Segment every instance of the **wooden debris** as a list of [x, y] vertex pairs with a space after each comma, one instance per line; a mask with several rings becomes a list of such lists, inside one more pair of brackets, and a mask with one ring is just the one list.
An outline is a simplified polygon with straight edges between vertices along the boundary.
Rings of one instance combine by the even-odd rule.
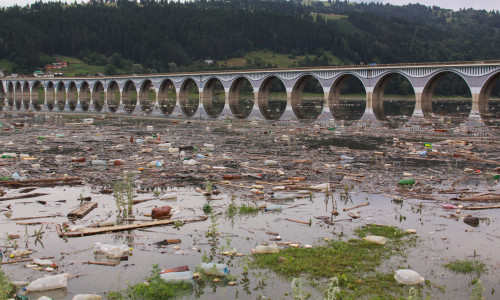
[[62, 215], [60, 214], [56, 214], [52, 215], [40, 216], [30, 217], [26, 217], [12, 218], [8, 220], [14, 221], [29, 220], [33, 219], [48, 218], [60, 217]]
[[81, 206], [70, 212], [67, 216], [71, 218], [82, 218], [95, 208], [98, 206], [97, 202], [89, 202], [85, 203]]
[[81, 184], [81, 179], [77, 177], [63, 177], [61, 178], [48, 178], [44, 179], [22, 180], [0, 181], [0, 186], [18, 187], [37, 186], [41, 187], [45, 186], [64, 185], [72, 185]]
[[492, 209], [496, 209], [500, 208], [500, 205], [494, 205], [490, 206], [474, 206], [464, 207], [461, 209], [468, 210], [479, 210]]
[[349, 216], [354, 219], [356, 219], [360, 218], [360, 215], [358, 213], [354, 212], [349, 212], [348, 215]]
[[466, 202], [500, 202], [500, 195], [494, 194], [496, 195], [491, 195], [479, 194], [481, 195], [476, 195], [467, 197], [459, 198], [451, 198], [451, 200], [461, 201]]
[[287, 218], [285, 218], [285, 220], [298, 223], [307, 225], [311, 225], [311, 222], [306, 222], [294, 220]]
[[346, 211], [354, 209], [361, 207], [367, 206], [371, 203], [367, 202], [366, 202], [352, 207], [344, 208], [343, 211]]
[[72, 261], [73, 263], [77, 263], [90, 264], [97, 265], [112, 266], [116, 266], [117, 264], [118, 263], [110, 262], [105, 262], [89, 261]]
[[34, 193], [32, 194], [28, 194], [16, 196], [1, 198], [0, 197], [0, 201], [14, 200], [18, 199], [22, 199], [33, 198], [42, 196], [49, 195], [48, 193]]
[[[67, 232], [63, 233], [62, 230], [57, 229], [58, 233], [60, 237], [79, 237], [91, 235], [108, 233], [113, 232], [135, 229], [140, 228], [151, 227], [155, 226], [168, 225], [175, 223], [175, 220], [159, 220], [157, 221], [145, 222], [137, 224], [129, 224], [112, 226], [108, 227], [96, 228], [87, 228], [81, 231]], [[187, 223], [191, 222], [204, 221], [209, 217], [200, 217], [202, 218], [183, 221], [179, 222]]]

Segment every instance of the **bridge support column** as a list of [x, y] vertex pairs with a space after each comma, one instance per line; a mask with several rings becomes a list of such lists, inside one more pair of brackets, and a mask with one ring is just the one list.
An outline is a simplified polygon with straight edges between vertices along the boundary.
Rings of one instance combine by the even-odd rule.
[[[472, 104], [471, 111], [468, 118], [465, 122], [466, 126], [471, 127], [484, 127], [484, 122], [481, 116], [481, 110], [479, 100], [480, 102], [480, 93], [478, 92], [473, 92], [472, 95]], [[486, 106], [488, 105], [487, 100], [482, 102], [486, 102]], [[481, 103], [481, 105], [485, 106], [485, 103]]]
[[125, 114], [129, 113], [125, 110], [125, 106], [123, 102], [123, 92], [120, 92], [120, 100], [116, 111], [114, 112], [117, 114]]
[[373, 105], [374, 107], [373, 94], [373, 88], [366, 87], [366, 91], [367, 89], [366, 96], [366, 106], [365, 111], [362, 117], [361, 116], [361, 121], [373, 121], [377, 120], [377, 119], [374, 112]]
[[321, 122], [325, 122], [328, 121], [333, 118], [333, 114], [330, 109], [330, 102], [329, 104], [330, 93], [329, 91], [325, 91], [324, 94], [324, 104], [322, 112], [318, 117], [318, 118]]
[[248, 118], [257, 119], [261, 119], [259, 120], [265, 119], [260, 110], [259, 95], [258, 90], [257, 92], [254, 88], [254, 105], [252, 111], [248, 117]]
[[292, 105], [293, 105], [292, 96], [292, 92], [287, 91], [287, 102], [285, 110], [283, 114], [280, 119], [281, 120], [294, 120], [298, 119], [295, 113], [294, 113]]

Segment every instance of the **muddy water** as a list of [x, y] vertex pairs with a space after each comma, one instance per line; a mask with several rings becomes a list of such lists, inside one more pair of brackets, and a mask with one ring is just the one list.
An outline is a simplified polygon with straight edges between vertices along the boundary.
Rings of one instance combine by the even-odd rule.
[[[50, 118], [22, 131], [5, 132], [0, 138], [5, 151], [14, 151], [15, 146], [5, 144], [12, 140], [24, 152], [45, 157], [41, 167], [46, 173], [28, 172], [27, 178], [67, 174], [84, 178], [83, 186], [39, 188], [34, 192], [50, 194], [36, 198], [0, 201], [0, 225], [3, 232], [21, 236], [15, 241], [21, 249], [28, 248], [36, 251], [31, 257], [53, 257], [60, 271], [76, 276], [70, 280], [66, 289], [29, 295], [35, 297], [46, 295], [56, 299], [70, 299], [77, 293], [97, 293], [103, 295], [109, 291], [123, 290], [130, 284], [144, 282], [154, 263], [163, 268], [187, 265], [193, 270], [204, 259], [227, 264], [238, 285], [228, 286], [227, 281], [196, 283], [187, 299], [253, 299], [265, 296], [270, 299], [287, 299], [291, 291], [290, 282], [266, 270], [252, 269], [246, 275], [242, 270], [251, 256], [228, 258], [220, 253], [234, 248], [247, 256], [256, 245], [271, 242], [272, 232], [280, 235], [283, 242], [298, 242], [302, 245], [321, 245], [325, 238], [346, 240], [353, 236], [354, 228], [371, 223], [393, 225], [405, 229], [415, 229], [419, 238], [416, 247], [407, 249], [406, 256], [393, 258], [381, 267], [381, 272], [392, 272], [401, 267], [411, 267], [432, 283], [423, 290], [434, 299], [468, 299], [471, 289], [469, 275], [456, 275], [441, 266], [451, 259], [478, 258], [487, 265], [488, 271], [480, 277], [485, 286], [484, 298], [496, 300], [499, 296], [491, 291], [500, 289], [499, 262], [496, 250], [500, 244], [499, 216], [497, 210], [463, 211], [462, 216], [469, 213], [481, 218], [480, 226], [473, 228], [458, 219], [449, 217], [456, 211], [443, 209], [443, 203], [469, 204], [449, 199], [460, 195], [438, 193], [444, 190], [458, 190], [472, 193], [499, 192], [499, 185], [487, 176], [495, 166], [461, 159], [418, 157], [406, 146], [392, 144], [393, 136], [408, 142], [416, 141], [415, 150], [425, 149], [420, 143], [431, 142], [441, 151], [471, 151], [484, 158], [494, 159], [498, 149], [487, 144], [497, 138], [493, 132], [487, 137], [475, 139], [475, 147], [449, 148], [438, 143], [453, 137], [434, 134], [417, 137], [395, 129], [340, 128], [334, 132], [300, 123], [274, 126], [270, 123], [248, 123], [201, 122], [174, 125], [163, 121], [116, 119], [105, 120], [83, 131], [69, 124], [75, 120], [66, 120], [57, 124]], [[208, 202], [214, 209], [216, 218], [187, 224], [177, 229], [172, 226], [149, 227], [143, 230], [64, 239], [57, 236], [54, 225], [69, 221], [65, 215], [80, 204], [80, 195], [99, 203], [97, 208], [70, 226], [88, 226], [96, 221], [107, 222], [116, 221], [119, 214], [113, 196], [98, 193], [109, 186], [127, 170], [135, 171], [136, 199], [151, 199], [176, 190], [178, 198], [172, 201], [151, 200], [133, 206], [133, 215], [140, 221], [151, 220], [147, 215], [155, 206], [170, 205], [174, 211], [173, 220], [189, 220], [205, 215], [201, 207]], [[252, 167], [266, 170], [263, 159], [279, 159], [281, 169], [289, 176], [307, 176], [307, 185], [330, 181], [334, 187], [333, 198], [319, 192], [282, 203], [281, 212], [262, 212], [252, 215], [228, 217], [226, 212], [229, 203], [253, 205], [270, 204], [271, 185], [266, 185], [264, 197], [253, 195], [247, 187], [259, 181], [278, 182], [284, 179], [271, 172], [242, 169], [237, 162], [248, 161]], [[142, 152], [140, 160], [132, 161], [130, 157], [142, 148], [135, 144], [127, 144], [130, 152], [112, 152], [110, 147], [128, 140], [132, 134], [136, 138], [151, 135], [144, 127], [151, 123], [164, 140], [172, 141], [176, 145], [196, 145], [201, 149], [208, 142], [217, 144], [212, 156], [193, 167], [183, 166], [181, 158], [156, 152], [150, 155]], [[133, 248], [132, 255], [115, 266], [86, 265], [81, 262], [103, 260], [94, 256], [92, 248], [95, 242], [127, 244]], [[55, 163], [55, 155], [90, 156], [81, 149], [85, 145], [95, 147], [93, 154], [108, 158], [123, 157], [127, 162], [123, 168], [109, 166], [92, 168], [88, 162], [84, 165]], [[48, 273], [24, 267], [23, 263], [2, 265], [2, 269], [14, 280], [33, 280]], [[412, 194], [398, 187], [396, 182], [402, 178], [404, 172], [410, 173], [420, 183]], [[250, 176], [229, 185], [221, 180], [223, 172], [255, 175], [261, 172], [262, 180]], [[194, 189], [203, 186], [207, 179], [222, 193], [209, 200]], [[67, 133], [65, 140], [36, 144], [36, 136], [49, 135], [55, 130]], [[160, 155], [166, 162], [162, 168], [138, 172], [138, 167]], [[350, 220], [344, 209], [367, 201], [371, 205], [356, 209], [362, 218]], [[41, 240], [37, 240], [33, 233], [42, 225], [20, 225], [16, 223], [36, 221], [43, 223]], [[158, 247], [152, 244], [165, 239], [181, 239], [181, 244]], [[344, 185], [353, 186], [349, 200], [344, 203], [340, 200]], [[28, 164], [10, 166], [2, 160], [9, 172], [29, 169]], [[336, 225], [327, 225], [319, 217], [330, 217], [334, 208], [341, 214], [330, 219]], [[206, 170], [201, 164], [229, 167], [224, 171]], [[61, 214], [56, 217], [16, 221], [11, 219], [50, 215]], [[218, 234], [215, 242], [206, 236], [212, 224]], [[313, 299], [323, 298], [322, 292], [308, 285]], [[467, 174], [462, 171], [466, 167], [484, 170], [479, 174]], [[19, 190], [2, 188], [9, 197], [20, 195]], [[13, 244], [4, 234], [1, 238], [2, 249]], [[164, 187], [160, 195], [155, 195], [151, 189], [154, 185]], [[308, 225], [287, 221], [286, 218], [312, 223]], [[51, 149], [39, 154], [39, 147], [49, 145]], [[340, 155], [350, 155], [354, 160], [340, 160]], [[430, 194], [439, 200], [419, 200]], [[376, 156], [373, 151], [385, 152], [385, 156]], [[401, 198], [403, 203], [393, 203], [393, 198]], [[365, 176], [345, 176], [346, 172]], [[2, 119], [2, 123], [7, 124], [13, 120]], [[282, 135], [288, 135], [290, 140], [283, 140]]]

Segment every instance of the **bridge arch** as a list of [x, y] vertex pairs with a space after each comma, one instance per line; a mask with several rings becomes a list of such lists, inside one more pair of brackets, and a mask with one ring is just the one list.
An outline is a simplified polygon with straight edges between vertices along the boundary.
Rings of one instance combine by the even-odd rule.
[[4, 82], [0, 81], [0, 111], [3, 110], [6, 103], [6, 97], [7, 95], [4, 88]]
[[158, 92], [158, 103], [159, 107], [163, 114], [170, 115], [174, 110], [176, 106], [177, 96], [176, 90], [173, 82], [169, 79], [165, 79], [160, 85]]
[[80, 88], [78, 94], [78, 101], [82, 110], [85, 111], [85, 112], [89, 110], [91, 103], [91, 92], [89, 83], [86, 81], [84, 81], [80, 83]]
[[341, 98], [342, 92], [342, 88], [346, 86], [350, 81], [352, 85], [357, 85], [357, 89], [360, 85], [366, 95], [366, 88], [358, 74], [349, 72], [345, 72], [337, 77], [335, 81], [332, 84], [328, 97], [328, 105], [330, 109], [331, 114], [335, 120], [357, 120], [361, 118], [365, 110], [366, 106], [366, 96], [362, 100], [360, 105], [360, 109], [358, 113], [352, 112], [347, 110], [347, 105], [350, 105], [346, 99], [344, 102]]
[[153, 110], [155, 106], [156, 102], [156, 94], [155, 87], [151, 80], [147, 79], [142, 82], [140, 86], [139, 93], [139, 103], [142, 111], [147, 113], [151, 113]]
[[23, 107], [25, 110], [29, 110], [30, 108], [30, 95], [31, 97], [29, 82], [27, 81], [26, 80], [23, 84], [23, 88], [22, 101]]
[[137, 89], [135, 83], [131, 80], [127, 80], [129, 81], [126, 81], [123, 87], [122, 94], [122, 101], [121, 106], [122, 104], [124, 108], [127, 113], [133, 113], [136, 108], [138, 99], [138, 94]]
[[479, 91], [478, 98], [478, 106], [480, 115], [483, 120], [490, 118], [489, 113], [490, 115], [489, 106], [489, 100], [493, 89], [500, 79], [500, 70], [498, 72], [491, 74], [486, 80], [482, 86]]
[[66, 105], [66, 89], [64, 83], [61, 81], [59, 81], [56, 86], [55, 96], [56, 98], [56, 105], [59, 110], [59, 111], [63, 111]]
[[104, 87], [103, 83], [100, 81], [96, 81], [93, 86], [92, 88], [91, 99], [91, 105], [89, 105], [89, 109], [93, 109], [92, 108], [98, 112], [102, 111], [106, 104], [106, 98], [107, 98]]
[[259, 87], [257, 95], [257, 100], [260, 112], [265, 119], [270, 120], [275, 120], [280, 119], [283, 115], [286, 109], [287, 103], [287, 98], [285, 86], [282, 80], [278, 76], [271, 75], [264, 79]]
[[37, 111], [41, 111], [42, 110], [45, 103], [45, 99], [46, 97], [45, 93], [45, 89], [41, 81], [36, 81], [32, 84], [31, 91], [31, 102], [33, 109]]
[[53, 82], [51, 81], [47, 83], [46, 94], [46, 99], [45, 99], [48, 110], [51, 111], [54, 109], [55, 105], [55, 86]]
[[67, 91], [67, 104], [69, 108], [71, 111], [75, 111], [76, 108], [78, 103], [78, 90], [76, 85], [74, 81], [72, 81], [68, 84]]
[[13, 108], [15, 99], [15, 91], [13, 82], [9, 82], [7, 86], [7, 104], [9, 108]]
[[108, 109], [112, 112], [116, 112], [121, 104], [121, 95], [119, 86], [117, 82], [113, 80], [112, 82], [111, 80], [107, 86], [106, 97], [106, 102]]
[[15, 107], [17, 110], [21, 109], [22, 103], [22, 87], [20, 82], [18, 80], [15, 84], [15, 88], [14, 103]]
[[[322, 114], [324, 103], [324, 90], [319, 80], [316, 76], [309, 74], [303, 74], [295, 83], [293, 87], [290, 100], [293, 112], [298, 119], [316, 119]], [[304, 90], [309, 94], [306, 100], [304, 98]], [[319, 98], [317, 94], [320, 94]]]
[[196, 82], [193, 78], [189, 77], [182, 82], [181, 87], [179, 93], [179, 104], [182, 111], [185, 116], [190, 117], [194, 116], [198, 108], [200, 103], [199, 96], [199, 88]]
[[210, 79], [206, 82], [200, 97], [201, 98], [201, 102], [206, 113], [209, 117], [214, 118], [218, 117], [223, 111], [225, 104], [225, 92], [224, 87], [220, 79], [214, 77]]
[[231, 112], [236, 118], [240, 119], [244, 119], [248, 117], [251, 113], [253, 109], [255, 101], [255, 96], [253, 87], [249, 79], [244, 76], [241, 76], [233, 80], [229, 89], [228, 98], [228, 102]]
[[[372, 97], [371, 101], [373, 112], [377, 119], [387, 121], [386, 114], [384, 107], [384, 93], [387, 87], [391, 80], [398, 76], [402, 76], [410, 85], [414, 95], [415, 93], [415, 88], [411, 77], [407, 77], [409, 76], [401, 71], [393, 70], [382, 75], [376, 82], [373, 88]], [[413, 110], [410, 106], [406, 114], [406, 116], [412, 116], [415, 107], [412, 101], [413, 105], [407, 104], [408, 105], [413, 106]]]
[[457, 71], [453, 69], [447, 69], [449, 68], [437, 71], [428, 78], [423, 87], [421, 96], [421, 100], [422, 110], [426, 118], [430, 118], [435, 112], [433, 105], [433, 99], [436, 88], [441, 81], [447, 76], [451, 74], [458, 75], [463, 81], [467, 85], [468, 93], [472, 93], [471, 87], [466, 77], [464, 77], [462, 73]]

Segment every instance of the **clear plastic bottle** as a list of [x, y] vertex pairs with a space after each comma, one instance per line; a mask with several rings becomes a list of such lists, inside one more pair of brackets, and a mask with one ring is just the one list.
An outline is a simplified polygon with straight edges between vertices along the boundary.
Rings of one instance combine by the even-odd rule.
[[266, 205], [265, 211], [267, 212], [270, 211], [279, 211], [283, 208], [282, 207], [281, 205]]
[[265, 166], [276, 166], [280, 163], [278, 161], [272, 160], [265, 160], [264, 163]]
[[65, 288], [67, 285], [67, 279], [69, 275], [70, 274], [64, 273], [66, 274], [62, 274], [40, 278], [34, 281], [26, 287], [26, 291], [31, 292], [43, 291], [61, 288]]
[[104, 160], [94, 159], [96, 160], [92, 160], [92, 165], [105, 165], [108, 163]]
[[260, 245], [258, 246], [254, 249], [251, 251], [255, 254], [260, 254], [273, 253], [277, 253], [279, 252], [279, 248], [277, 244], [274, 244], [266, 246], [264, 245]]
[[160, 274], [160, 276], [164, 281], [169, 282], [180, 282], [182, 281], [187, 282], [191, 282], [193, 279], [193, 275], [192, 271], [184, 271], [182, 272], [173, 272]]
[[279, 200], [291, 200], [295, 199], [295, 195], [294, 194], [284, 193], [274, 193], [271, 197], [272, 199]]
[[203, 263], [199, 265], [201, 266], [200, 267], [204, 273], [210, 275], [223, 276], [227, 276], [228, 270], [228, 268], [226, 264], [207, 263]]

